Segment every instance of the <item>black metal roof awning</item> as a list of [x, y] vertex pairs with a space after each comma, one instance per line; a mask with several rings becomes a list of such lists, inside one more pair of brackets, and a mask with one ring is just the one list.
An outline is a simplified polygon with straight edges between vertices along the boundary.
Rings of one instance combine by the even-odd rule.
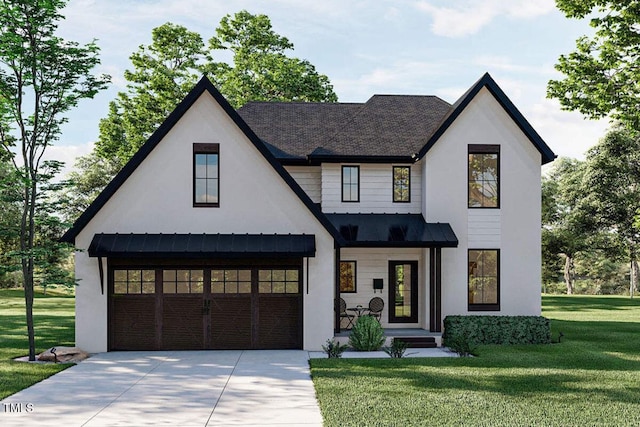
[[342, 246], [347, 247], [458, 247], [458, 240], [449, 223], [427, 223], [421, 214], [326, 214], [329, 220], [339, 232], [344, 241]]
[[96, 234], [93, 239], [88, 249], [89, 256], [94, 257], [153, 258], [201, 258], [206, 257], [229, 258], [268, 258], [291, 257], [315, 257], [315, 235], [271, 234], [115, 234]]

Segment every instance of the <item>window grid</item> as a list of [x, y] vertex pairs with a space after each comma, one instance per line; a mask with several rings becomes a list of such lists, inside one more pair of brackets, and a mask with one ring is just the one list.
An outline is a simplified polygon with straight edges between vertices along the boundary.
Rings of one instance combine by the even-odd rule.
[[219, 174], [219, 144], [193, 144], [193, 204], [197, 207], [219, 207], [219, 193], [220, 189]]
[[499, 208], [500, 197], [499, 190], [500, 161], [499, 156], [500, 147], [497, 145], [470, 145], [468, 155], [468, 208]]
[[247, 294], [251, 293], [251, 270], [247, 269], [227, 269], [223, 270], [211, 270], [211, 293], [216, 294]]
[[129, 269], [119, 269], [114, 271], [114, 294], [151, 294], [155, 293], [155, 270]]
[[359, 166], [342, 166], [342, 202], [359, 202]]
[[406, 166], [393, 166], [393, 202], [406, 203], [410, 202], [410, 167]]
[[340, 293], [357, 293], [356, 268], [356, 261], [340, 261]]
[[204, 279], [204, 274], [203, 270], [163, 270], [163, 294], [199, 294], [203, 293]]
[[260, 269], [258, 272], [258, 292], [262, 294], [296, 294], [300, 292], [299, 281], [299, 270], [295, 269], [289, 269], [285, 270], [279, 269]]
[[470, 249], [468, 252], [468, 288], [469, 293], [468, 300], [469, 310], [479, 311], [484, 310], [490, 311], [499, 310], [499, 249]]

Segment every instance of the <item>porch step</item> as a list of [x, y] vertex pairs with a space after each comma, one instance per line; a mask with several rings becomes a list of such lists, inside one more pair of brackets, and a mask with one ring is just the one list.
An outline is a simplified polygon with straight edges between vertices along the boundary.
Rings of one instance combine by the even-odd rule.
[[402, 341], [408, 344], [408, 348], [436, 348], [437, 345], [435, 337], [429, 336], [419, 336], [415, 337], [403, 336], [393, 337], [400, 341]]

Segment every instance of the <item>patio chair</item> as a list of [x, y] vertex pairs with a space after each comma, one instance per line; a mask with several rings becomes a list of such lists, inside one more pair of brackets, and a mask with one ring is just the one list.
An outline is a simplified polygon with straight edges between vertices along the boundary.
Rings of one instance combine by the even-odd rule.
[[347, 319], [347, 324], [346, 329], [350, 329], [352, 328], [354, 323], [355, 315], [347, 313], [346, 307], [347, 309], [346, 303], [343, 298], [340, 298], [340, 322], [342, 326], [342, 321], [343, 319]]
[[374, 297], [369, 301], [369, 305], [368, 310], [366, 314], [374, 317], [380, 324], [381, 320], [381, 317], [384, 306], [384, 302], [382, 298], [378, 297]]

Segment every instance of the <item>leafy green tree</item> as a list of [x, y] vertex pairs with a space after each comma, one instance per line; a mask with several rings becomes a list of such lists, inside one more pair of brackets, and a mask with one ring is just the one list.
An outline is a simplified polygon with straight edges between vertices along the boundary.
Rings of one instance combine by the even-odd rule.
[[[215, 35], [209, 41], [209, 46], [212, 51], [207, 58], [209, 63], [204, 67], [216, 85], [234, 107], [238, 108], [250, 101], [299, 101], [336, 102], [337, 98], [327, 76], [318, 73], [313, 65], [308, 61], [286, 56], [285, 52], [294, 48], [293, 44], [285, 37], [274, 32], [269, 18], [265, 15], [253, 15], [244, 10], [233, 15], [226, 15], [222, 19]], [[216, 62], [213, 53], [220, 50], [229, 51], [233, 54], [233, 65], [223, 62]]]
[[562, 255], [564, 259], [563, 275], [568, 295], [574, 293], [575, 278], [575, 258], [581, 252], [590, 248], [591, 226], [580, 203], [584, 185], [585, 163], [574, 159], [560, 158], [554, 164], [552, 171], [542, 181], [542, 219], [543, 225], [542, 236], [543, 272], [546, 272], [547, 279], [557, 271], [557, 256]]
[[[199, 34], [189, 31], [183, 26], [167, 23], [152, 30], [152, 43], [148, 46], [141, 45], [137, 51], [130, 56], [134, 71], [126, 70], [124, 76], [128, 83], [126, 92], [119, 92], [116, 99], [110, 103], [108, 116], [101, 120], [99, 139], [96, 143], [95, 149], [98, 157], [112, 163], [117, 162], [121, 168], [159, 126], [194, 85], [202, 71], [200, 63], [204, 56], [204, 42]], [[78, 166], [91, 166], [91, 162], [84, 162]], [[87, 173], [94, 174], [93, 169]]]
[[567, 55], [561, 55], [555, 68], [566, 76], [562, 79], [552, 80], [548, 83], [547, 95], [551, 98], [557, 98], [564, 109], [578, 111], [590, 118], [601, 118], [608, 116], [629, 126], [633, 129], [640, 130], [640, 84], [640, 69], [637, 65], [640, 61], [640, 0], [556, 0], [557, 7], [569, 18], [580, 19], [590, 16], [590, 24], [596, 31], [592, 37], [582, 36], [576, 42], [576, 50]]
[[618, 125], [611, 130], [601, 141], [588, 151], [584, 179], [585, 186], [584, 196], [581, 202], [585, 213], [585, 217], [591, 219], [590, 230], [602, 230], [615, 239], [612, 248], [617, 244], [623, 250], [630, 265], [630, 296], [638, 289], [638, 252], [640, 248], [640, 233], [635, 224], [635, 217], [640, 201], [640, 133]]
[[21, 198], [20, 183], [14, 169], [5, 153], [0, 151], [0, 287], [9, 287], [13, 285], [13, 281], [9, 278], [11, 273], [20, 269], [19, 261], [9, 255], [17, 250], [19, 243], [20, 205], [19, 202]]
[[109, 76], [93, 76], [90, 71], [99, 63], [97, 46], [94, 42], [83, 46], [56, 36], [57, 23], [63, 18], [59, 11], [66, 5], [65, 0], [23, 0], [17, 1], [1, 0], [0, 5], [0, 144], [1, 148], [10, 158], [21, 185], [19, 241], [19, 257], [21, 266], [25, 298], [27, 331], [29, 343], [29, 360], [35, 360], [35, 342], [33, 316], [34, 277], [39, 249], [36, 238], [36, 230], [40, 212], [37, 207], [42, 201], [40, 191], [46, 180], [48, 166], [43, 159], [47, 147], [59, 139], [62, 124], [66, 122], [65, 114], [82, 99], [91, 98], [108, 84]]

